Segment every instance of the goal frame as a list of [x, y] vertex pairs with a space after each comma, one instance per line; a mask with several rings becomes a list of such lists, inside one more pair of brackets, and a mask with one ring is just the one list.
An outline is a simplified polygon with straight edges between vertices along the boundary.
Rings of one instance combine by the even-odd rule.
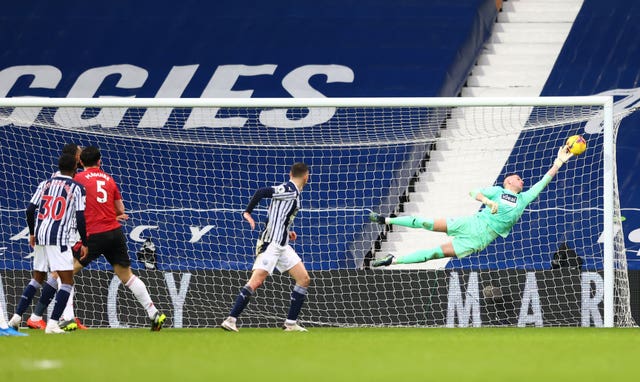
[[615, 285], [614, 274], [614, 196], [615, 166], [614, 147], [613, 96], [554, 96], [552, 97], [471, 97], [467, 98], [451, 97], [410, 97], [374, 98], [366, 97], [344, 98], [133, 98], [115, 97], [93, 98], [50, 98], [28, 97], [0, 98], [0, 107], [66, 107], [89, 108], [148, 108], [245, 107], [270, 108], [309, 107], [356, 107], [361, 108], [378, 107], [454, 107], [477, 106], [481, 107], [508, 106], [601, 106], [603, 110], [603, 151], [604, 160], [602, 174], [604, 183], [603, 196], [604, 230], [603, 234], [604, 322], [604, 327], [614, 327], [614, 289]]

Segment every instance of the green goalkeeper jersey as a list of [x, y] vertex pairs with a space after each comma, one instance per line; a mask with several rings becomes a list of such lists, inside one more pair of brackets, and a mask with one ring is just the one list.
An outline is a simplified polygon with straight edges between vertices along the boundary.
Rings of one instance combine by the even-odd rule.
[[523, 213], [525, 208], [534, 200], [535, 200], [542, 190], [548, 185], [552, 177], [546, 174], [542, 179], [525, 192], [517, 194], [502, 187], [496, 186], [472, 191], [472, 197], [480, 193], [498, 204], [498, 213], [492, 214], [490, 208], [484, 208], [478, 212], [478, 216], [482, 220], [494, 231], [504, 238], [507, 236], [512, 228], [519, 219]]

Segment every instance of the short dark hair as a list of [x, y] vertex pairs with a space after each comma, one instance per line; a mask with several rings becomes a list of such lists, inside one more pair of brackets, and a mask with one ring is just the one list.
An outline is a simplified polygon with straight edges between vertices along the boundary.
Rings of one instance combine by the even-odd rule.
[[99, 160], [101, 159], [101, 154], [99, 148], [95, 146], [88, 146], [82, 150], [80, 155], [80, 159], [84, 166], [88, 167], [97, 165]]
[[291, 166], [290, 173], [292, 177], [299, 177], [303, 176], [309, 172], [309, 168], [305, 163], [301, 162], [296, 162]]
[[75, 156], [79, 147], [77, 144], [73, 143], [67, 143], [69, 144], [65, 144], [62, 149], [62, 154], [70, 154]]
[[71, 173], [75, 171], [77, 164], [75, 154], [71, 155], [73, 154], [64, 153], [59, 157], [58, 162], [58, 168], [61, 173]]

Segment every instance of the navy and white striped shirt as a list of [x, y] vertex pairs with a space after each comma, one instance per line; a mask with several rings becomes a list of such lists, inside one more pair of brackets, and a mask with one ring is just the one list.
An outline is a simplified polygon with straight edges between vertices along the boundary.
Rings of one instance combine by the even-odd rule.
[[41, 182], [30, 201], [30, 207], [36, 211], [34, 232], [37, 245], [49, 245], [66, 246], [70, 244], [70, 235], [75, 231], [77, 212], [85, 210], [85, 188], [68, 176], [62, 175], [55, 175], [51, 179]]
[[289, 241], [289, 229], [300, 207], [300, 191], [294, 183], [290, 181], [274, 187], [267, 187], [257, 190], [245, 211], [251, 213], [260, 200], [264, 198], [272, 198], [271, 202], [269, 206], [268, 211], [266, 226], [260, 235], [260, 240], [265, 243], [276, 243], [281, 246], [287, 245]]
[[[72, 222], [72, 226], [70, 235], [69, 240], [70, 243], [76, 243], [79, 239], [80, 241], [80, 236], [78, 231], [77, 228], [77, 221], [74, 219]], [[61, 171], [57, 171], [53, 173], [51, 177], [62, 176]], [[79, 167], [77, 170], [78, 173], [82, 171]]]

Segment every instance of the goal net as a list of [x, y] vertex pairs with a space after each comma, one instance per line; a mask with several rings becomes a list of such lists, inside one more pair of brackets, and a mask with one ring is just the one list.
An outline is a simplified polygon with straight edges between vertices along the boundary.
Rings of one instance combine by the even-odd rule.
[[[226, 317], [240, 288], [250, 277], [258, 234], [266, 219], [268, 199], [253, 211], [258, 227], [253, 231], [240, 216], [256, 189], [286, 182], [290, 165], [300, 160], [311, 166], [310, 184], [302, 191], [302, 204], [293, 226], [299, 237], [292, 243], [313, 278], [299, 321], [308, 326], [632, 326], [626, 263], [615, 184], [614, 127], [609, 97], [576, 97], [509, 100], [452, 98], [366, 99], [0, 99], [1, 138], [0, 175], [6, 191], [0, 195], [2, 254], [0, 258], [0, 301], [12, 312], [30, 276], [31, 262], [24, 215], [27, 202], [39, 182], [52, 174], [64, 143], [99, 146], [103, 156], [103, 167], [119, 184], [130, 219], [124, 224], [134, 271], [145, 281], [156, 304], [169, 318], [168, 327], [215, 327]], [[461, 259], [439, 260], [405, 267], [369, 268], [371, 260], [391, 254], [400, 255], [446, 243], [446, 235], [368, 222], [369, 213], [447, 217], [474, 215], [482, 205], [468, 196], [471, 189], [501, 184], [505, 174], [518, 173], [525, 181], [525, 190], [544, 175], [567, 136], [583, 134], [589, 143], [586, 153], [570, 160], [527, 210], [507, 238], [499, 238], [484, 250]], [[145, 313], [102, 258], [76, 275], [75, 313], [90, 327], [140, 327], [148, 324]], [[286, 317], [293, 280], [276, 272], [263, 285], [238, 321], [241, 327], [278, 327]], [[586, 134], [584, 125], [596, 121], [602, 129]]]

